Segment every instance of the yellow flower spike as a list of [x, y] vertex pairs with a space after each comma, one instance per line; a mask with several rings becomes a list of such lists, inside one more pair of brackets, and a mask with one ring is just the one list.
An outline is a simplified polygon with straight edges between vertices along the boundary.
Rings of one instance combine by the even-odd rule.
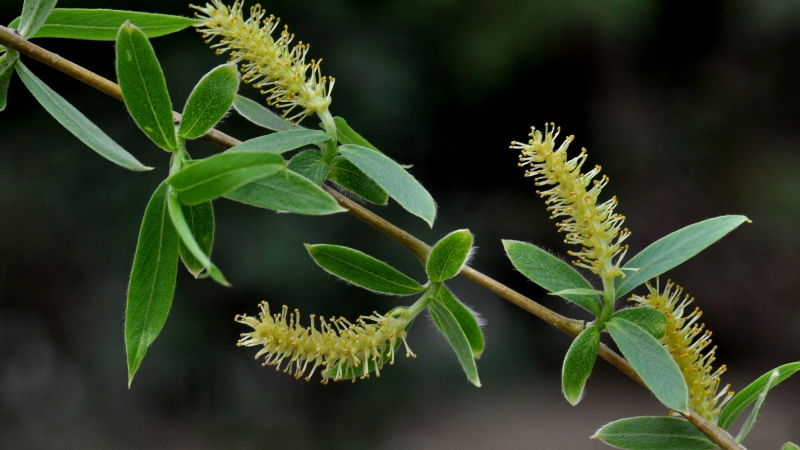
[[665, 335], [660, 341], [670, 353], [682, 372], [689, 388], [689, 406], [704, 418], [715, 423], [723, 407], [733, 397], [733, 392], [729, 391], [729, 384], [720, 390], [720, 376], [728, 370], [724, 364], [714, 372], [710, 363], [715, 361], [716, 345], [703, 354], [703, 350], [711, 343], [711, 332], [705, 329], [705, 324], [695, 325], [703, 313], [697, 308], [685, 316], [686, 307], [695, 300], [687, 295], [681, 300], [683, 289], [669, 280], [663, 290], [646, 283], [650, 293], [644, 297], [633, 295], [630, 301], [659, 310], [667, 317], [667, 326]]
[[599, 165], [582, 175], [581, 169], [587, 158], [586, 149], [582, 149], [579, 155], [571, 159], [567, 158], [567, 149], [575, 136], [568, 136], [556, 150], [555, 143], [560, 131], [553, 123], [545, 125], [544, 133], [532, 127], [529, 143], [511, 142], [511, 148], [521, 151], [519, 166], [530, 166], [524, 176], [535, 177], [536, 186], [553, 186], [547, 190], [537, 192], [545, 201], [548, 211], [552, 212], [551, 219], [565, 217], [557, 225], [566, 235], [565, 243], [583, 246], [580, 251], [568, 253], [578, 258], [573, 264], [589, 269], [606, 280], [611, 280], [618, 276], [624, 276], [620, 263], [627, 249], [622, 243], [631, 233], [621, 227], [625, 217], [614, 213], [617, 202], [616, 197], [597, 205], [599, 194], [608, 182], [608, 177], [603, 175], [599, 180], [595, 179], [601, 169]]
[[[334, 78], [321, 76], [319, 64], [322, 60], [306, 63], [305, 59], [310, 46], [301, 42], [290, 48], [295, 35], [288, 33], [288, 25], [284, 27], [276, 40], [272, 35], [281, 20], [271, 15], [265, 19], [266, 14], [258, 3], [250, 9], [250, 17], [245, 21], [242, 10], [243, 2], [236, 1], [230, 8], [218, 0], [213, 0], [204, 7], [189, 5], [200, 12], [194, 15], [201, 21], [195, 25], [207, 44], [219, 36], [220, 41], [210, 46], [218, 55], [230, 51], [230, 62], [241, 63], [242, 82], [253, 83], [253, 87], [260, 89], [262, 94], [268, 95], [267, 104], [284, 110], [283, 117], [288, 121], [301, 120], [306, 116], [327, 111], [331, 101], [330, 93], [334, 84]], [[290, 118], [289, 114], [298, 106], [301, 110]]]
[[309, 381], [317, 368], [321, 367], [322, 383], [326, 385], [330, 378], [336, 381], [345, 378], [368, 378], [370, 370], [375, 370], [376, 376], [380, 376], [380, 370], [387, 360], [394, 364], [395, 350], [400, 340], [405, 344], [408, 356], [414, 356], [406, 342], [406, 327], [412, 319], [406, 308], [398, 308], [384, 316], [375, 312], [370, 316], [358, 318], [355, 325], [342, 317], [326, 321], [324, 317], [320, 317], [320, 329], [315, 328], [315, 315], [310, 316], [311, 325], [307, 328], [301, 326], [299, 310], [295, 310], [287, 316], [288, 307], [284, 306], [280, 314], [270, 314], [268, 302], [261, 302], [259, 317], [236, 315], [236, 322], [250, 326], [254, 331], [242, 334], [237, 346], [264, 346], [256, 354], [256, 359], [265, 354], [264, 365], [275, 365], [278, 371], [283, 362], [289, 360], [284, 371], [300, 379], [311, 364], [311, 369], [305, 381]]

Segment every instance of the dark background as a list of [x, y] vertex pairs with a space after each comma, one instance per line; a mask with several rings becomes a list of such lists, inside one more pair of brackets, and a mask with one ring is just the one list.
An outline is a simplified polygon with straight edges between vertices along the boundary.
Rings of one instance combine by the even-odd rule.
[[[395, 205], [371, 209], [431, 243], [453, 229], [470, 228], [480, 248], [472, 265], [557, 311], [583, 319], [582, 313], [525, 281], [504, 258], [500, 238], [531, 241], [564, 255], [568, 250], [508, 146], [511, 140], [525, 140], [530, 126], [552, 121], [577, 138], [572, 148], [588, 147], [590, 165], [600, 164], [611, 179], [603, 198], [617, 195], [631, 235], [631, 256], [662, 235], [697, 221], [722, 214], [744, 214], [754, 220], [667, 275], [693, 295], [719, 348], [717, 361], [731, 370], [722, 378], [737, 390], [776, 365], [800, 360], [800, 151], [800, 2], [760, 0], [714, 1], [472, 0], [278, 1], [263, 6], [283, 19], [299, 39], [312, 44], [310, 57], [324, 57], [322, 72], [337, 77], [331, 109], [397, 161], [414, 165], [412, 172], [431, 192], [441, 208], [433, 230]], [[162, 333], [150, 349], [130, 389], [127, 385], [123, 335], [125, 293], [141, 216], [149, 196], [167, 172], [168, 156], [143, 137], [120, 103], [27, 58], [28, 66], [154, 171], [144, 174], [125, 171], [95, 155], [50, 118], [14, 77], [7, 110], [0, 115], [0, 449], [158, 448], [326, 449], [441, 449], [605, 448], [587, 437], [606, 422], [630, 416], [668, 413], [651, 395], [600, 360], [581, 404], [571, 408], [560, 393], [560, 367], [570, 338], [507, 302], [462, 279], [451, 283], [456, 293], [486, 317], [487, 350], [478, 364], [484, 388], [470, 386], [447, 344], [425, 317], [417, 321], [408, 341], [419, 357], [387, 366], [380, 379], [328, 385], [299, 381], [252, 361], [254, 350], [234, 346], [243, 327], [232, 322], [235, 313], [255, 314], [259, 300], [300, 308], [303, 314], [356, 316], [409, 303], [411, 299], [378, 297], [336, 281], [316, 267], [302, 247], [303, 242], [349, 245], [366, 251], [422, 280], [424, 271], [402, 247], [347, 214], [319, 218], [277, 214], [226, 201], [215, 202], [218, 231], [213, 258], [234, 286], [230, 290], [180, 271], [173, 309]], [[153, 40], [178, 111], [199, 77], [223, 61], [189, 30]], [[793, 377], [773, 391], [758, 426], [745, 443], [751, 448], [777, 448], [787, 440], [800, 441], [800, 381]], [[37, 43], [114, 80], [114, 44], [44, 39]], [[184, 1], [61, 1], [60, 7], [101, 7], [189, 15]], [[257, 136], [260, 130], [231, 115], [220, 128], [241, 139]], [[9, 23], [21, 10], [21, 1], [0, 1], [0, 23]], [[188, 148], [195, 157], [208, 156], [215, 148], [200, 142]], [[242, 93], [258, 99], [256, 90], [243, 86]]]

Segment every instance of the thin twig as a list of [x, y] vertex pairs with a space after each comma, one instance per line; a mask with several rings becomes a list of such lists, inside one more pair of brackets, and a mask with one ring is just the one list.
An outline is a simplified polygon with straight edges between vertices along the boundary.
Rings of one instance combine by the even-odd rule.
[[[24, 39], [13, 30], [0, 26], [0, 44], [39, 61], [89, 85], [119, 100], [123, 100], [119, 85]], [[469, 267], [465, 267], [460, 274], [465, 277], [536, 316], [573, 337], [578, 335], [585, 325], [583, 321], [568, 318], [554, 312], [486, 275]], [[380, 231], [407, 248], [424, 264], [431, 247], [410, 234], [399, 228], [328, 186], [323, 187], [352, 215]], [[726, 450], [744, 450], [726, 431], [709, 422], [694, 411], [690, 409], [688, 414], [683, 415], [713, 442]], [[643, 382], [630, 364], [621, 356], [602, 343], [599, 352], [600, 356], [633, 380], [644, 386]], [[213, 129], [201, 138], [227, 149], [242, 142], [218, 130]], [[180, 113], [173, 112], [176, 120], [180, 120]]]

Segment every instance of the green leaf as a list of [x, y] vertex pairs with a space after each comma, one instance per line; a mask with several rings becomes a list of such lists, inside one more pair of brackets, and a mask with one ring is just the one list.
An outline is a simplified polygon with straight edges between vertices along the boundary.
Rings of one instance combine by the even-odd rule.
[[[589, 282], [572, 267], [546, 251], [532, 244], [511, 240], [502, 240], [503, 244], [508, 257], [516, 269], [531, 281], [548, 291], [555, 292], [573, 289], [581, 289], [594, 290]], [[595, 295], [565, 293], [560, 296], [596, 315], [600, 315], [602, 308], [599, 298]]]
[[24, 2], [18, 30], [20, 35], [24, 38], [29, 38], [35, 34], [44, 24], [56, 5], [57, 0], [25, 0]]
[[376, 182], [371, 179], [362, 171], [343, 156], [336, 156], [330, 164], [328, 178], [335, 183], [348, 190], [360, 196], [369, 202], [380, 205], [385, 205], [388, 200], [388, 195]]
[[571, 345], [565, 357], [562, 368], [562, 386], [565, 397], [573, 406], [578, 404], [582, 398], [586, 382], [591, 374], [599, 350], [600, 338], [600, 333], [596, 326], [589, 326], [578, 335]]
[[145, 34], [128, 21], [119, 28], [116, 44], [116, 69], [118, 80], [126, 106], [134, 120], [155, 144], [168, 151], [175, 150], [178, 145], [172, 111], [172, 107], [163, 73], [154, 51]]
[[614, 447], [631, 450], [671, 449], [692, 450], [709, 450], [718, 448], [707, 437], [692, 424], [686, 420], [681, 418], [657, 416], [640, 417], [628, 418], [609, 423], [597, 431], [592, 438], [600, 440]]
[[444, 306], [438, 298], [435, 298], [429, 305], [429, 310], [437, 326], [448, 341], [456, 354], [470, 382], [477, 387], [481, 386], [471, 345], [464, 331], [460, 326], [458, 321], [450, 310]]
[[227, 152], [265, 152], [277, 154], [281, 154], [285, 152], [300, 148], [307, 145], [323, 142], [329, 139], [328, 134], [322, 131], [305, 129], [294, 129], [294, 130], [279, 132], [259, 137], [246, 141], [227, 150]]
[[317, 185], [321, 185], [327, 177], [329, 171], [328, 166], [325, 162], [321, 152], [314, 150], [308, 150], [297, 153], [288, 163], [288, 168], [308, 179]]
[[634, 307], [617, 311], [613, 316], [627, 321], [637, 325], [649, 333], [656, 339], [660, 339], [665, 335], [667, 323], [667, 317], [660, 311], [650, 307]]
[[380, 293], [395, 295], [411, 295], [424, 291], [425, 287], [421, 285], [414, 280], [385, 263], [354, 249], [340, 246], [323, 244], [315, 245], [305, 244], [306, 249], [317, 264], [326, 271], [365, 289]]
[[183, 209], [177, 195], [171, 187], [168, 192], [168, 209], [171, 220], [183, 243], [189, 251], [205, 269], [212, 279], [225, 286], [230, 286], [219, 269], [210, 261], [209, 257], [201, 248], [197, 242], [183, 214]]
[[183, 111], [183, 116], [178, 131], [178, 135], [187, 139], [194, 139], [203, 135], [216, 125], [219, 120], [227, 113], [230, 108], [239, 85], [239, 73], [236, 64], [227, 64], [219, 66], [208, 73], [198, 82], [189, 97]]
[[[127, 21], [135, 24], [150, 38], [157, 37], [173, 33], [188, 27], [197, 22], [192, 19], [180, 16], [104, 9], [56, 8], [52, 12], [44, 24], [31, 38], [61, 38], [87, 40], [112, 41], [116, 40], [119, 28]], [[7, 28], [17, 27], [20, 18], [16, 18]]]
[[766, 396], [777, 378], [780, 376], [780, 372], [776, 370], [773, 370], [766, 384], [760, 393], [750, 414], [747, 418], [740, 431], [735, 438], [735, 442], [741, 444], [752, 429], [765, 401]]
[[480, 358], [484, 350], [485, 346], [484, 338], [478, 316], [477, 314], [458, 300], [447, 287], [443, 285], [438, 294], [438, 299], [441, 304], [450, 311], [465, 334], [469, 343], [475, 358]]
[[432, 227], [436, 214], [436, 206], [432, 197], [419, 182], [397, 163], [383, 154], [362, 146], [347, 144], [339, 147], [339, 153], [346, 158], [373, 180], [405, 209], [412, 214], [422, 218]]
[[549, 295], [553, 296], [574, 295], [590, 295], [595, 296], [604, 294], [604, 292], [599, 290], [582, 288], [576, 288], [574, 289], [565, 289], [560, 291], [547, 293]]
[[781, 450], [800, 450], [800, 447], [799, 447], [795, 444], [791, 442], [787, 442], [782, 448]]
[[658, 400], [668, 407], [676, 411], [686, 413], [688, 409], [688, 389], [684, 378], [678, 366], [664, 347], [649, 333], [637, 325], [626, 320], [613, 316], [606, 324], [607, 329], [623, 354]]
[[151, 198], [146, 208], [140, 231], [128, 289], [125, 322], [125, 341], [127, 354], [129, 386], [148, 348], [159, 334], [166, 320], [172, 302], [178, 267], [179, 237], [169, 217], [168, 208], [167, 184], [162, 182]]
[[[211, 202], [206, 202], [194, 206], [182, 205], [182, 212], [186, 222], [195, 240], [203, 253], [210, 256], [213, 244], [214, 236], [215, 222], [212, 204]], [[204, 268], [203, 264], [194, 256], [186, 245], [181, 241], [179, 251], [182, 260], [187, 269], [195, 278], [199, 277]]]
[[120, 166], [135, 171], [144, 171], [153, 169], [142, 164], [128, 152], [116, 143], [93, 123], [62, 97], [46, 85], [23, 65], [21, 61], [17, 61], [16, 68], [20, 78], [39, 103], [63, 126], [85, 144], [103, 157]]
[[7, 105], [7, 97], [10, 80], [15, 68], [16, 57], [13, 62], [8, 60], [8, 54], [0, 55], [0, 112], [4, 111]]
[[768, 383], [771, 376], [774, 370], [778, 371], [779, 375], [770, 386], [773, 388], [790, 376], [800, 370], [800, 362], [786, 364], [781, 366], [764, 374], [734, 396], [726, 405], [720, 414], [717, 423], [720, 427], [727, 430], [736, 419], [749, 405], [755, 401]]
[[326, 192], [311, 181], [291, 171], [285, 172], [281, 171], [247, 184], [225, 194], [226, 198], [258, 207], [284, 212], [290, 212], [309, 215], [326, 215], [346, 211]]
[[353, 144], [368, 148], [380, 152], [377, 148], [370, 143], [364, 138], [350, 127], [344, 118], [339, 117], [335, 117], [334, 120], [337, 130], [337, 140], [342, 144]]
[[280, 116], [256, 102], [240, 95], [236, 95], [233, 105], [235, 110], [244, 118], [259, 126], [274, 131], [286, 131], [304, 127], [287, 121]]
[[182, 203], [189, 205], [194, 205], [212, 200], [246, 184], [280, 171], [285, 161], [278, 155], [267, 153], [238, 152], [230, 153], [225, 152], [202, 160], [198, 160], [194, 162], [168, 178], [167, 182], [174, 188]]
[[461, 229], [450, 233], [435, 244], [428, 256], [426, 264], [426, 270], [431, 281], [436, 282], [440, 282], [445, 281], [454, 277], [458, 274], [467, 261], [473, 245], [473, 237], [469, 230]]
[[653, 243], [631, 259], [625, 264], [624, 269], [637, 269], [626, 271], [627, 276], [620, 280], [616, 288], [616, 294], [617, 298], [621, 297], [645, 282], [681, 264], [726, 235], [745, 222], [749, 222], [748, 217], [737, 215], [729, 215], [710, 219], [687, 226], [664, 237]]

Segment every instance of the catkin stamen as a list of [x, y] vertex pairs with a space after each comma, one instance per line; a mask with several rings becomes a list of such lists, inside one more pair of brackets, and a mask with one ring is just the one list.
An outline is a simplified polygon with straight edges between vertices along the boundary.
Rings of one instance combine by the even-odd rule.
[[410, 320], [408, 312], [405, 308], [398, 308], [386, 316], [376, 313], [366, 317], [359, 317], [354, 324], [341, 317], [326, 321], [324, 317], [319, 317], [320, 327], [316, 328], [314, 315], [310, 315], [311, 327], [305, 328], [300, 323], [300, 313], [296, 309], [287, 316], [288, 307], [284, 306], [280, 314], [270, 314], [268, 302], [261, 302], [259, 316], [236, 315], [235, 321], [254, 328], [252, 332], [242, 333], [237, 346], [264, 346], [256, 353], [256, 359], [264, 355], [264, 365], [275, 365], [278, 371], [283, 362], [288, 359], [284, 372], [299, 378], [304, 375], [309, 364], [313, 363], [310, 374], [304, 379], [309, 380], [318, 367], [322, 367], [322, 383], [326, 385], [329, 380], [368, 378], [370, 370], [375, 370], [376, 376], [380, 376], [380, 370], [386, 361], [393, 363], [396, 350], [401, 341], [405, 344], [408, 354], [413, 356], [406, 342], [406, 327]]

